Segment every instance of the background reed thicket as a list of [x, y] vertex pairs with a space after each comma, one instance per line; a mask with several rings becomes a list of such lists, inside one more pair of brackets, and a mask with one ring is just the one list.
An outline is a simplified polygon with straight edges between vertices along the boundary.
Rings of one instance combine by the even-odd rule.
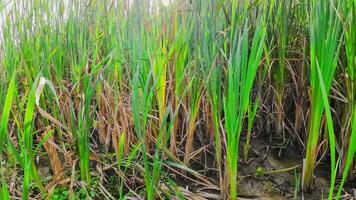
[[[25, 199], [131, 199], [236, 199], [239, 195], [239, 164], [244, 163], [247, 167], [254, 147], [250, 141], [261, 139], [269, 141], [269, 145], [278, 147], [279, 154], [289, 148], [304, 155], [296, 169], [302, 176], [302, 181], [293, 183], [297, 189], [300, 183], [304, 192], [314, 191], [314, 171], [320, 162], [327, 163], [329, 176], [328, 199], [341, 198], [344, 193], [343, 186], [354, 179], [356, 143], [356, 0], [297, 0], [293, 1], [277, 0], [174, 0], [162, 2], [158, 0], [93, 0], [89, 1], [1, 0], [0, 5], [1, 20], [0, 27], [0, 136], [1, 178], [0, 199], [20, 198]], [[198, 182], [213, 190], [214, 195], [184, 188], [192, 182]], [[40, 169], [50, 168], [50, 175], [44, 176]], [[206, 171], [214, 172], [207, 176]]]

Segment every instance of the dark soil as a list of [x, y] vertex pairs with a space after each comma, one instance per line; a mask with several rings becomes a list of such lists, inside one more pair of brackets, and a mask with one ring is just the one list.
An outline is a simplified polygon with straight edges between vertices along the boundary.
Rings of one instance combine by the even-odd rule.
[[[271, 146], [268, 138], [260, 138], [256, 138], [251, 141], [251, 146], [249, 156], [249, 160], [245, 163], [243, 162], [242, 147], [240, 150], [240, 156], [238, 168], [239, 178], [238, 193], [239, 199], [303, 199], [312, 200], [327, 199], [329, 190], [330, 169], [328, 163], [323, 163], [323, 159], [319, 164], [315, 170], [315, 176], [313, 190], [309, 192], [302, 192], [300, 186], [301, 186], [302, 170], [303, 150], [297, 148], [287, 144], [284, 149]], [[351, 180], [344, 186], [345, 194], [342, 199], [356, 199], [356, 180]], [[177, 183], [184, 188], [189, 188], [190, 191], [198, 190], [203, 191], [199, 185], [182, 180], [178, 177]], [[204, 175], [214, 180], [217, 188], [219, 180], [215, 172], [205, 171]], [[214, 194], [214, 198], [202, 198], [205, 199], [220, 199], [220, 191], [205, 189], [204, 192]], [[211, 161], [214, 160], [213, 156], [204, 159]], [[195, 166], [195, 170], [199, 171], [199, 167]]]

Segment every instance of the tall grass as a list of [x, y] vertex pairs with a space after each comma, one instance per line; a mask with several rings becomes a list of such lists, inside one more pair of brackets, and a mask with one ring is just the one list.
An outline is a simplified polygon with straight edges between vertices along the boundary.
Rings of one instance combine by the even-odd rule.
[[[249, 108], [249, 104], [251, 95], [251, 92], [258, 68], [261, 60], [265, 34], [265, 28], [263, 22], [259, 22], [253, 35], [251, 46], [251, 50], [249, 52], [249, 31], [247, 25], [247, 18], [241, 31], [238, 31], [239, 27], [232, 26], [234, 34], [232, 34], [231, 39], [232, 41], [236, 40], [239, 42], [232, 45], [231, 48], [227, 72], [227, 88], [224, 100], [225, 126], [226, 130], [227, 144], [226, 152], [227, 151], [226, 163], [229, 180], [230, 196], [231, 199], [237, 199], [237, 165], [239, 144], [239, 140], [242, 130], [244, 117]], [[234, 11], [232, 11], [232, 20], [234, 17]], [[238, 107], [238, 112], [233, 111]]]
[[89, 162], [90, 152], [90, 139], [89, 135], [91, 127], [90, 127], [92, 123], [90, 107], [91, 101], [94, 94], [94, 90], [91, 85], [91, 78], [88, 76], [86, 76], [83, 81], [83, 88], [84, 92], [81, 98], [82, 100], [79, 107], [78, 114], [74, 113], [76, 112], [73, 107], [74, 105], [71, 106], [71, 131], [75, 140], [75, 142], [78, 154], [79, 154], [80, 170], [81, 179], [90, 187], [91, 183], [91, 179]]
[[356, 79], [356, 34], [354, 30], [356, 30], [356, 1], [346, 1], [343, 5], [343, 26], [344, 32], [345, 44], [347, 63], [347, 76], [346, 82], [348, 94], [348, 98], [350, 106], [346, 106], [352, 110], [347, 111], [350, 113], [348, 121], [350, 124], [349, 132], [347, 132], [346, 139], [345, 141], [346, 145], [344, 145], [347, 150], [344, 154], [346, 158], [341, 160], [345, 163], [342, 176], [342, 180], [340, 184], [337, 196], [337, 199], [339, 199], [341, 195], [342, 189], [347, 178], [350, 173], [350, 169], [352, 169], [354, 157], [356, 152], [356, 93], [355, 91], [356, 87], [355, 83]]
[[[171, 58], [172, 74], [173, 72], [175, 77], [174, 82], [174, 111], [178, 111], [183, 98], [184, 87], [185, 67], [187, 63], [189, 56], [189, 44], [191, 35], [192, 25], [190, 25], [190, 22], [186, 22], [186, 27], [182, 25], [180, 27], [176, 27], [176, 31], [175, 40], [173, 44], [171, 51], [170, 49]], [[176, 154], [177, 150], [177, 137], [179, 122], [179, 118], [175, 118], [174, 122], [174, 126], [172, 130], [170, 144], [170, 148], [172, 152]], [[178, 21], [173, 23], [178, 24], [179, 19], [177, 15], [174, 19]], [[177, 26], [179, 25], [174, 25]]]
[[22, 162], [24, 172], [23, 189], [22, 194], [24, 199], [28, 199], [30, 183], [31, 179], [35, 181], [37, 186], [41, 191], [41, 192], [45, 193], [45, 190], [41, 182], [37, 171], [35, 166], [34, 159], [34, 154], [33, 133], [34, 135], [33, 128], [33, 121], [35, 113], [36, 92], [38, 85], [39, 81], [39, 77], [37, 77], [32, 86], [27, 97], [27, 103], [24, 116], [23, 127], [23, 131], [21, 131], [22, 138], [20, 138], [22, 144], [20, 145], [21, 155], [23, 159], [23, 164]]
[[[326, 1], [316, 1], [311, 1], [310, 32], [310, 60], [311, 64], [310, 69], [310, 85], [311, 89], [310, 94], [310, 102], [311, 106], [310, 111], [309, 125], [306, 155], [303, 170], [303, 183], [304, 189], [308, 189], [312, 188], [313, 174], [318, 153], [318, 141], [320, 137], [321, 126], [321, 122], [325, 107], [324, 104], [320, 104], [323, 96], [319, 79], [324, 81], [326, 95], [328, 95], [333, 81], [339, 53], [340, 26], [340, 22], [335, 12], [334, 7], [330, 7]], [[336, 161], [335, 149], [331, 148], [331, 159], [332, 173], [334, 173]], [[321, 74], [320, 78], [318, 75], [318, 67], [320, 67]], [[334, 4], [338, 2], [330, 1], [329, 3]], [[330, 145], [334, 141], [329, 141]]]
[[[11, 110], [11, 106], [16, 87], [16, 73], [14, 73], [9, 84], [5, 100], [1, 117], [0, 126], [0, 141], [2, 141], [2, 143], [0, 147], [0, 158], [2, 161], [3, 157], [3, 153], [4, 149], [3, 148], [6, 144], [8, 140], [8, 136], [7, 131], [9, 120]], [[10, 194], [9, 196], [8, 187], [4, 176], [3, 165], [1, 161], [1, 186], [0, 193], [1, 199], [7, 200], [10, 199]]]
[[278, 60], [276, 69], [273, 70], [274, 79], [276, 94], [276, 106], [277, 110], [276, 113], [276, 131], [278, 135], [282, 135], [283, 129], [284, 113], [283, 104], [285, 92], [284, 91], [285, 87], [285, 83], [286, 59], [287, 52], [288, 38], [289, 33], [288, 32], [290, 12], [290, 2], [284, 1], [275, 1], [276, 4], [275, 9], [276, 17], [275, 21], [276, 25], [276, 41], [278, 50], [277, 53]]
[[133, 118], [136, 132], [139, 139], [142, 144], [142, 153], [144, 165], [144, 173], [143, 175], [146, 188], [146, 198], [150, 200], [154, 199], [155, 193], [155, 185], [158, 180], [158, 173], [157, 164], [156, 162], [152, 170], [151, 168], [147, 154], [148, 154], [148, 145], [146, 141], [147, 136], [144, 134], [147, 130], [148, 122], [148, 116], [152, 108], [153, 99], [154, 95], [154, 87], [149, 87], [152, 81], [152, 71], [148, 74], [141, 74], [139, 68], [138, 69], [133, 78], [132, 87], [133, 94], [132, 98]]
[[[333, 197], [337, 177], [336, 170], [343, 172], [337, 198], [341, 196], [343, 186], [352, 175], [355, 151], [356, 110], [355, 99], [355, 37], [355, 1], [317, 0], [275, 1], [175, 0], [165, 7], [159, 0], [91, 1], [76, 0], [72, 1], [20, 0], [22, 1], [0, 1], [0, 93], [0, 106], [2, 111], [0, 128], [1, 154], [2, 163], [0, 199], [9, 199], [10, 194], [17, 198], [19, 189], [23, 199], [36, 198], [50, 198], [52, 190], [56, 191], [61, 183], [55, 178], [40, 178], [37, 166], [46, 162], [42, 144], [49, 142], [58, 152], [64, 172], [61, 176], [64, 182], [70, 180], [70, 192], [74, 193], [82, 188], [87, 191], [98, 189], [97, 176], [103, 172], [105, 178], [119, 176], [117, 190], [107, 191], [120, 199], [139, 198], [147, 199], [182, 198], [191, 198], [195, 188], [190, 187], [190, 181], [219, 190], [221, 195], [215, 198], [237, 199], [238, 187], [238, 165], [241, 155], [246, 166], [255, 160], [249, 158], [253, 149], [254, 131], [261, 141], [268, 137], [268, 124], [275, 124], [277, 133], [289, 134], [299, 140], [286, 142], [286, 148], [305, 154], [302, 180], [304, 189], [312, 189], [314, 172], [323, 140], [327, 140], [329, 148], [324, 159], [330, 159], [331, 173], [329, 198]], [[13, 171], [23, 169], [21, 187], [7, 187], [8, 175], [4, 171]], [[41, 80], [52, 82], [51, 92], [46, 91]], [[310, 80], [310, 96], [302, 83], [297, 82]], [[310, 63], [310, 76], [305, 76], [305, 63]], [[344, 84], [340, 84], [341, 71], [346, 73]], [[245, 144], [240, 144], [240, 135], [244, 135]], [[269, 95], [270, 88], [274, 89], [274, 99]], [[105, 179], [100, 179], [100, 187], [105, 186]], [[310, 118], [308, 124], [303, 123], [306, 115]], [[344, 114], [340, 123], [337, 118], [340, 114]], [[347, 105], [341, 113], [338, 108], [343, 106]], [[338, 81], [338, 87], [334, 87], [333, 81]], [[267, 146], [275, 146], [274, 140]], [[76, 182], [76, 173], [81, 178]], [[346, 98], [337, 97], [345, 93]], [[108, 175], [107, 170], [114, 171]]]

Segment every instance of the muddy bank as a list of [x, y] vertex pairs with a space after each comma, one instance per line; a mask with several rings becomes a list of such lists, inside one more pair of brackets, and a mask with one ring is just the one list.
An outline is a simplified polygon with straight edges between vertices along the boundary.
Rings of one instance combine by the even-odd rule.
[[[304, 199], [313, 200], [326, 199], [329, 191], [329, 185], [330, 171], [329, 164], [321, 161], [315, 170], [314, 190], [310, 192], [301, 192], [302, 170], [302, 165], [303, 155], [301, 150], [291, 145], [287, 145], [283, 148], [270, 145], [269, 138], [264, 138], [260, 137], [251, 141], [251, 148], [247, 162], [243, 162], [243, 155], [240, 154], [238, 170], [239, 175], [238, 196], [242, 199]], [[345, 185], [343, 199], [356, 199], [356, 188], [355, 186], [356, 180], [351, 180]], [[187, 182], [177, 176], [177, 182], [181, 187], [193, 192], [202, 190], [198, 184]], [[197, 171], [204, 171], [206, 176], [210, 178], [218, 186], [219, 179], [215, 172], [210, 173], [196, 167]], [[205, 193], [215, 194], [213, 199], [221, 199], [219, 191], [206, 189]], [[215, 159], [208, 156], [207, 160]], [[240, 148], [240, 153], [244, 150]]]

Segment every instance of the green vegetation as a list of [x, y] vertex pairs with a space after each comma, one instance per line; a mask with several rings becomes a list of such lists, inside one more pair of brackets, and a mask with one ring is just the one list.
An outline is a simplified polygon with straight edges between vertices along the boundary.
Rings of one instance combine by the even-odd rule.
[[[308, 190], [312, 185], [313, 170], [317, 159], [318, 150], [318, 144], [319, 136], [325, 105], [321, 103], [324, 95], [328, 96], [331, 87], [337, 64], [338, 59], [339, 47], [338, 43], [340, 36], [340, 23], [338, 18], [335, 13], [334, 8], [329, 6], [328, 2], [315, 0], [311, 2], [310, 31], [310, 58], [311, 62], [310, 71], [310, 85], [311, 89], [310, 94], [311, 107], [310, 110], [309, 127], [306, 157], [304, 165], [303, 182], [303, 186]], [[336, 166], [335, 149], [331, 147], [331, 164], [332, 172], [333, 174]], [[330, 146], [335, 142], [329, 140]], [[321, 76], [318, 75], [319, 68], [321, 72]], [[321, 84], [320, 79], [324, 82], [323, 87]], [[323, 94], [323, 89], [325, 89], [325, 94]], [[328, 131], [331, 131], [328, 126]]]
[[[231, 41], [237, 40], [236, 47], [233, 44], [227, 72], [227, 91], [224, 99], [225, 123], [227, 135], [227, 157], [226, 162], [230, 185], [230, 199], [237, 199], [237, 163], [238, 157], [239, 141], [242, 130], [244, 117], [249, 108], [249, 103], [254, 80], [260, 63], [262, 53], [265, 31], [261, 25], [258, 25], [252, 40], [251, 52], [248, 54], [249, 43], [248, 32], [248, 28], [245, 26], [242, 33], [236, 32]], [[233, 111], [238, 107], [238, 113]], [[247, 24], [247, 19], [245, 24]]]
[[[356, 0], [316, 0], [305, 1], [265, 0], [172, 0], [166, 5], [162, 0], [94, 0], [90, 1], [2, 0], [0, 4], [0, 144], [0, 199], [149, 199], [236, 199], [240, 197], [263, 198], [272, 191], [247, 195], [254, 180], [260, 187], [275, 189], [278, 183], [272, 179], [283, 173], [295, 184], [285, 191], [279, 191], [282, 198], [293, 198], [315, 193], [320, 199], [326, 190], [329, 199], [347, 197], [349, 184], [355, 180], [356, 124]], [[313, 187], [318, 183], [317, 175], [329, 181], [329, 185], [322, 188]], [[271, 185], [265, 184], [261, 179], [269, 180]]]
[[351, 170], [353, 165], [353, 159], [356, 153], [356, 89], [356, 84], [356, 45], [355, 47], [356, 41], [356, 1], [346, 1], [344, 7], [342, 19], [343, 19], [344, 35], [347, 62], [347, 66], [346, 85], [347, 90], [348, 104], [346, 114], [346, 121], [348, 128], [346, 128], [347, 131], [343, 139], [345, 144], [343, 150], [342, 164], [341, 168], [342, 174], [342, 180], [338, 192], [337, 198], [340, 198], [343, 186], [348, 176], [352, 174]]

